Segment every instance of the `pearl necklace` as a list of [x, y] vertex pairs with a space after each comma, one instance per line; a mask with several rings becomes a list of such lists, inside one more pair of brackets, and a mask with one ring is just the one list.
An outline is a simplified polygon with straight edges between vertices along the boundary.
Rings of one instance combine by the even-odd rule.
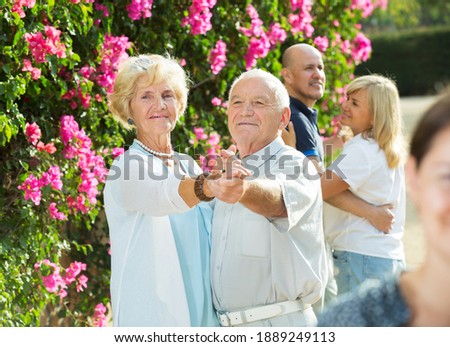
[[170, 159], [173, 157], [174, 153], [172, 150], [171, 153], [165, 153], [156, 151], [152, 149], [151, 149], [142, 143], [140, 140], [136, 139], [135, 138], [136, 143], [140, 146], [145, 150], [150, 153], [156, 156], [163, 157]]

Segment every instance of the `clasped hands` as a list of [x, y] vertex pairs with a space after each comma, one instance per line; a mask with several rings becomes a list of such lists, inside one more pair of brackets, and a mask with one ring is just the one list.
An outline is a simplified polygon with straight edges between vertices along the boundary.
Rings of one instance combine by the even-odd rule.
[[224, 202], [233, 204], [239, 201], [245, 193], [248, 184], [245, 180], [245, 178], [251, 176], [252, 172], [245, 168], [242, 163], [241, 160], [236, 157], [236, 146], [232, 145], [226, 150], [222, 149], [220, 156], [216, 161], [216, 164], [207, 179], [207, 187], [216, 198]]

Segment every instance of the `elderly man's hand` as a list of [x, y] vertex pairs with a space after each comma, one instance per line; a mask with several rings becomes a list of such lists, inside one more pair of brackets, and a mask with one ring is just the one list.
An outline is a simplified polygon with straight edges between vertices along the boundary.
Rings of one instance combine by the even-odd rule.
[[232, 145], [226, 150], [221, 150], [221, 159], [216, 167], [212, 172], [211, 179], [207, 180], [209, 189], [217, 199], [229, 203], [234, 203], [238, 202], [245, 192], [245, 178], [253, 174], [243, 166], [241, 161], [235, 156], [236, 150], [236, 146]]

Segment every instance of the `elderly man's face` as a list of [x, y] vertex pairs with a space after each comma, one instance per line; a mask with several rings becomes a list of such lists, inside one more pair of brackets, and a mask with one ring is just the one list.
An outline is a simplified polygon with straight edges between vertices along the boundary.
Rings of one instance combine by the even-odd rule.
[[275, 139], [278, 135], [278, 131], [286, 125], [281, 111], [277, 110], [275, 97], [274, 93], [264, 81], [262, 78], [255, 77], [242, 80], [237, 83], [230, 96], [227, 113], [228, 117], [228, 125], [230, 133], [239, 146], [250, 146], [253, 153], [264, 147]]

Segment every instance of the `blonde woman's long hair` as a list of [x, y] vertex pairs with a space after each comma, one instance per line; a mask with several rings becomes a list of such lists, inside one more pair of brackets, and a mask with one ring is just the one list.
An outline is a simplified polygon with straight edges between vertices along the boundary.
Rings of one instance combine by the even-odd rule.
[[378, 75], [365, 75], [357, 78], [350, 83], [347, 88], [347, 94], [349, 95], [360, 90], [367, 90], [370, 112], [373, 118], [373, 127], [362, 132], [361, 136], [366, 139], [371, 138], [376, 141], [385, 154], [389, 168], [395, 168], [403, 164], [406, 157], [406, 149], [405, 140], [402, 131], [402, 124], [400, 109], [400, 102], [398, 90], [394, 81], [386, 77]]

